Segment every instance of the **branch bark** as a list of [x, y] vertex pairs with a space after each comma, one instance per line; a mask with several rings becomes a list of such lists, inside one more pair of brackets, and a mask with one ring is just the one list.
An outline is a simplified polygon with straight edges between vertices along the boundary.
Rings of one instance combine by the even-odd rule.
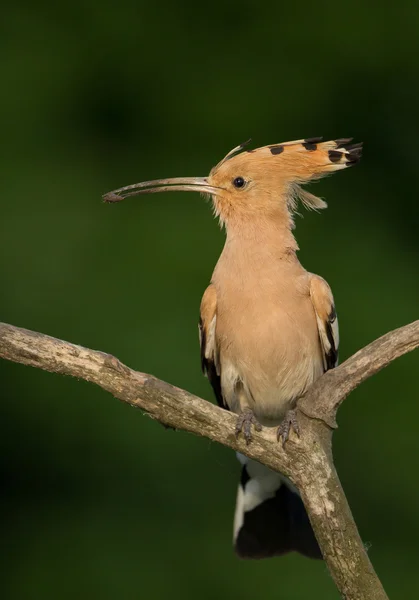
[[300, 400], [299, 407], [307, 416], [324, 420], [331, 427], [336, 429], [336, 413], [340, 405], [347, 396], [364, 381], [379, 371], [397, 358], [413, 350], [419, 346], [419, 319], [407, 325], [385, 334], [357, 352], [338, 367], [329, 371], [314, 383], [305, 397]]
[[360, 537], [333, 463], [331, 444], [332, 430], [336, 425], [336, 412], [343, 399], [362, 382], [395, 359], [419, 346], [419, 320], [381, 337], [358, 352], [340, 366], [322, 376], [299, 402], [301, 438], [291, 435], [285, 450], [276, 441], [274, 432], [266, 428], [260, 433], [255, 431], [252, 442], [248, 447], [241, 437], [237, 440], [234, 434], [236, 416], [208, 402], [152, 376], [130, 369], [113, 356], [79, 346], [38, 333], [0, 323], [0, 357], [5, 359], [57, 373], [74, 376], [96, 384], [117, 398], [144, 411], [165, 425], [209, 438], [244, 454], [287, 476], [299, 489], [325, 560], [342, 597], [346, 600], [389, 600], [370, 562]]

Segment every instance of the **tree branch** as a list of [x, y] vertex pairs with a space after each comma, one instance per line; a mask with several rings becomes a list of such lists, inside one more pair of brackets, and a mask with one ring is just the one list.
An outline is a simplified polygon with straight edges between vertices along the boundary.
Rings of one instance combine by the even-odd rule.
[[299, 408], [308, 416], [324, 420], [331, 427], [336, 429], [336, 413], [340, 405], [349, 394], [364, 381], [379, 371], [397, 358], [419, 347], [419, 319], [407, 325], [388, 333], [377, 339], [356, 353], [335, 369], [330, 370], [313, 384], [306, 396], [299, 401]]
[[335, 414], [343, 399], [363, 381], [401, 355], [419, 346], [419, 320], [383, 336], [354, 355], [344, 363], [319, 379], [299, 402], [301, 438], [291, 436], [285, 450], [277, 443], [272, 429], [264, 428], [262, 432], [254, 432], [252, 443], [248, 447], [241, 437], [237, 440], [234, 434], [236, 416], [187, 392], [149, 375], [132, 370], [111, 355], [88, 349], [38, 333], [0, 323], [0, 357], [48, 371], [69, 375], [95, 383], [121, 400], [144, 411], [167, 426], [192, 432], [223, 444], [246, 455], [287, 476], [299, 489], [325, 560], [339, 590], [345, 600], [387, 600], [386, 595], [367, 556], [334, 467], [331, 448], [332, 427], [336, 427]]

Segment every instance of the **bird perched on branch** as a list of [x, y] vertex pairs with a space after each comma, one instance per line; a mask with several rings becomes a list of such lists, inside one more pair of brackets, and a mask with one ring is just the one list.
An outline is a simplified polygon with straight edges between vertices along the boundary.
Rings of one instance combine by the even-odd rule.
[[[338, 358], [338, 325], [332, 292], [324, 279], [305, 270], [297, 258], [298, 247], [292, 231], [294, 227], [293, 215], [299, 201], [308, 209], [320, 210], [327, 206], [323, 200], [302, 189], [301, 185], [356, 164], [361, 158], [362, 144], [351, 144], [352, 138], [323, 142], [321, 138], [311, 138], [246, 150], [245, 143], [233, 149], [211, 171], [208, 177], [176, 178], [149, 181], [118, 189], [103, 196], [106, 202], [115, 202], [132, 195], [170, 191], [198, 191], [211, 197], [215, 213], [226, 230], [226, 243], [201, 302], [199, 330], [200, 334], [202, 368], [211, 383], [220, 406], [238, 414], [236, 435], [242, 434], [249, 444], [253, 427], [259, 431], [262, 426], [275, 427], [284, 445], [292, 427], [299, 436], [299, 428], [295, 410], [296, 401], [327, 370], [336, 366]], [[299, 493], [285, 477], [239, 454], [243, 467], [237, 498], [234, 526], [234, 545], [239, 556], [246, 558], [264, 558], [295, 550], [309, 557], [322, 558]]]

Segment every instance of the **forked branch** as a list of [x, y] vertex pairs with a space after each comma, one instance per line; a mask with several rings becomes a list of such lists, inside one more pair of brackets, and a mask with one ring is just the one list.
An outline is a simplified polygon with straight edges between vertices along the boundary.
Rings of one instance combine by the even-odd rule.
[[319, 379], [299, 403], [302, 438], [291, 437], [284, 450], [276, 441], [274, 432], [266, 428], [261, 432], [255, 432], [252, 443], [248, 446], [234, 435], [236, 416], [208, 402], [152, 376], [132, 370], [111, 355], [85, 348], [38, 333], [0, 323], [0, 357], [9, 360], [49, 371], [73, 376], [96, 384], [126, 403], [141, 409], [165, 425], [200, 435], [239, 451], [290, 478], [300, 491], [326, 562], [344, 600], [385, 600], [387, 597], [365, 551], [333, 464], [331, 448], [331, 435], [337, 409], [345, 397], [362, 382], [395, 359], [419, 346], [419, 320], [385, 335], [358, 352], [345, 362]]

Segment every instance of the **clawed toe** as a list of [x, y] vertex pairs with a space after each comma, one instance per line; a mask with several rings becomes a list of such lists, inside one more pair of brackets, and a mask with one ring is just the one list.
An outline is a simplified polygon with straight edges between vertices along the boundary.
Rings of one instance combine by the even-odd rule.
[[239, 414], [236, 425], [235, 432], [236, 438], [242, 432], [248, 446], [252, 438], [251, 426], [253, 425], [256, 431], [262, 431], [262, 426], [257, 420], [253, 412], [249, 409]]
[[288, 440], [291, 426], [299, 438], [300, 434], [300, 430], [298, 422], [297, 415], [295, 410], [289, 410], [286, 414], [281, 424], [277, 430], [277, 438], [278, 442], [282, 437], [282, 446], [284, 447], [287, 440]]

